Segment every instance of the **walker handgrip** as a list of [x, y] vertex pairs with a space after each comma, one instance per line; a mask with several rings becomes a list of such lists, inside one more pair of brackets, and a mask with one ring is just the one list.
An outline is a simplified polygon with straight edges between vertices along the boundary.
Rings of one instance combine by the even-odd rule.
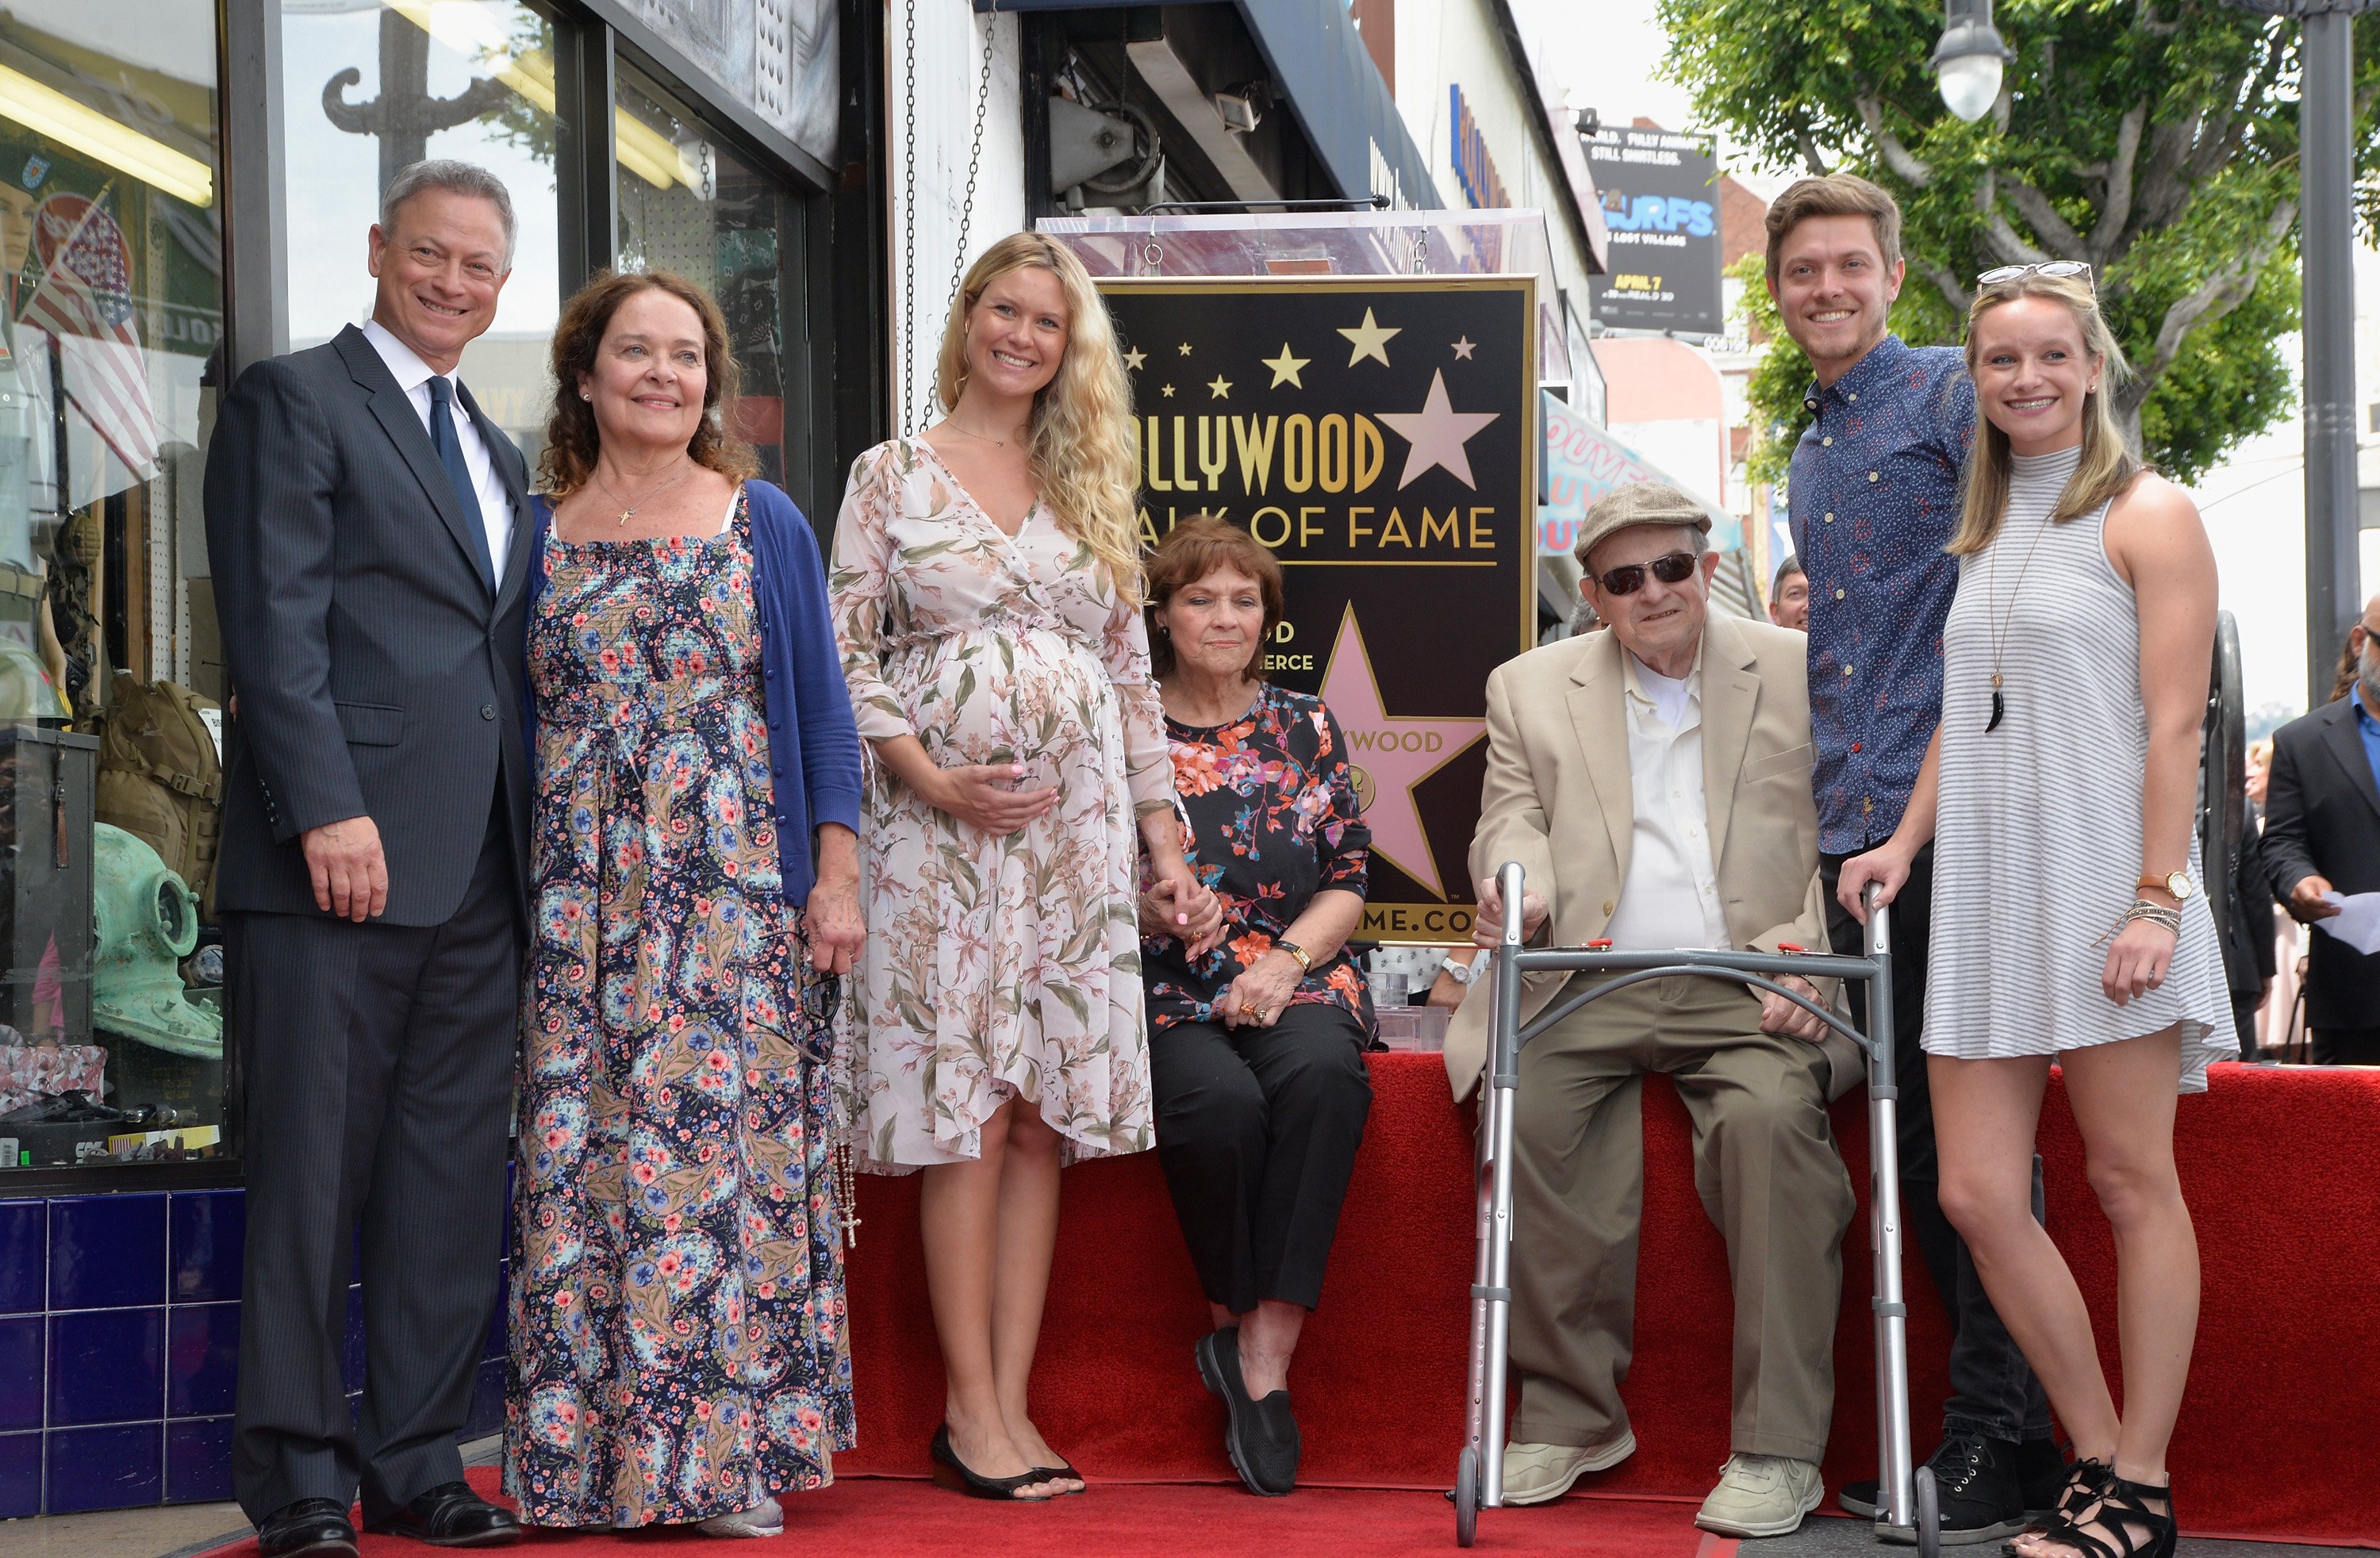
[[1523, 943], [1522, 923], [1524, 916], [1524, 871], [1518, 861], [1506, 861], [1500, 870], [1498, 878], [1503, 910], [1502, 943], [1504, 946], [1517, 950]]

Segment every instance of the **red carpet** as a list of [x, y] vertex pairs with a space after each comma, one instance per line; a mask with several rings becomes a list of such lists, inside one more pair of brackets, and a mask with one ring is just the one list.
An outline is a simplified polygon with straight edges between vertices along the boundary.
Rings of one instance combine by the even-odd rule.
[[[2200, 1534], [2353, 1543], [2380, 1541], [2366, 1479], [2380, 1378], [2380, 1072], [2225, 1067], [2215, 1069], [2209, 1093], [2181, 1101], [2177, 1147], [2203, 1249], [2205, 1292], [2196, 1359], [2171, 1460], [2185, 1529]], [[1471, 1112], [1451, 1104], [1436, 1055], [1373, 1056], [1376, 1101], [1320, 1310], [1307, 1327], [1292, 1380], [1305, 1436], [1305, 1478], [1314, 1484], [1440, 1489], [1450, 1486], [1463, 1428], [1461, 1399], [1472, 1258]], [[1103, 1479], [1228, 1481], [1220, 1405], [1200, 1389], [1190, 1354], [1206, 1315], [1153, 1154], [1072, 1168], [1033, 1403], [1037, 1423], [1087, 1475]], [[1625, 1390], [1641, 1449], [1628, 1464], [1585, 1485], [1603, 1493], [1701, 1499], [1727, 1455], [1730, 1308], [1722, 1246], [1692, 1189], [1684, 1114], [1671, 1087], [1658, 1077], [1645, 1091], [1647, 1168], [1635, 1362]], [[922, 1475], [942, 1388], [917, 1249], [916, 1179], [865, 1179], [850, 1283], [861, 1444], [836, 1461], [839, 1474]], [[2055, 1086], [2042, 1129], [2051, 1227], [2093, 1305], [2111, 1379], [2116, 1378], [2112, 1243], [2083, 1178], [2080, 1140]], [[1846, 1242], [1829, 1488], [1874, 1471], [1874, 1409], [1865, 1199]], [[1923, 1455], [1938, 1430], [1947, 1338], [1941, 1310], [1913, 1250], [1908, 1256], [1914, 1434]], [[1865, 1192], [1864, 1100], [1854, 1093], [1834, 1114], [1854, 1184]], [[1295, 1499], [1259, 1505], [1267, 1518], [1285, 1517]]]
[[[784, 1542], [837, 1558], [980, 1558], [989, 1546], [1023, 1554], [1083, 1553], [1107, 1558], [1195, 1558], [1196, 1554], [1328, 1553], [1333, 1558], [1383, 1558], [1454, 1548], [1451, 1506], [1440, 1494], [1417, 1491], [1306, 1490], [1289, 1499], [1257, 1499], [1233, 1486], [1104, 1483], [1090, 1494], [1004, 1510], [913, 1479], [864, 1479], [787, 1498]], [[1738, 1544], [1694, 1529], [1688, 1508], [1650, 1501], [1573, 1498], [1547, 1508], [1483, 1512], [1478, 1551], [1516, 1558], [1591, 1552], [1601, 1558], [1734, 1558]], [[534, 1532], [515, 1551], [540, 1558], [613, 1558], [674, 1546], [727, 1553], [745, 1550], [677, 1526], [627, 1535]], [[359, 1558], [421, 1558], [422, 1545], [393, 1537], [364, 1535]], [[212, 1551], [201, 1558], [254, 1558], [252, 1539]], [[495, 1495], [496, 1472], [487, 1467], [469, 1474], [483, 1493]]]

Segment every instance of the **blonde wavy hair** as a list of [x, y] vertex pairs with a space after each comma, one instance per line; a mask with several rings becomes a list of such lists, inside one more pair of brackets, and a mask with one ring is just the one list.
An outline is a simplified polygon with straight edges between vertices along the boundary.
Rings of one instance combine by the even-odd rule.
[[[2061, 524], [2089, 513], [2126, 491], [2143, 467], [2128, 444], [2109, 403], [2114, 390], [2131, 374], [2121, 347], [2100, 310], [2089, 280], [2081, 276], [2049, 276], [2031, 273], [1980, 287], [1968, 313], [1965, 353], [1971, 378], [1977, 364], [1977, 324], [1988, 311], [2027, 297], [2046, 298], [2064, 304], [2074, 313], [2085, 352], [2099, 363], [2098, 388], [2085, 396], [2082, 417], [2082, 437], [2080, 460], [2052, 511], [2052, 522]], [[1991, 544], [2001, 524], [2009, 493], [2012, 456], [2008, 435], [1978, 412], [1976, 445], [1968, 461], [1961, 520], [1947, 550], [1960, 556], [1978, 554]]]
[[1037, 266], [1057, 276], [1068, 307], [1068, 343], [1054, 378], [1036, 395], [1030, 422], [1030, 468], [1042, 500], [1062, 530], [1104, 564], [1123, 598], [1137, 607], [1146, 594], [1133, 501], [1137, 473], [1129, 386], [1109, 314], [1083, 264], [1064, 247], [1039, 234], [1021, 231], [995, 243], [968, 270], [951, 309], [938, 359], [936, 394], [946, 414], [955, 408], [968, 376], [965, 346], [968, 319], [990, 283], [1015, 270]]

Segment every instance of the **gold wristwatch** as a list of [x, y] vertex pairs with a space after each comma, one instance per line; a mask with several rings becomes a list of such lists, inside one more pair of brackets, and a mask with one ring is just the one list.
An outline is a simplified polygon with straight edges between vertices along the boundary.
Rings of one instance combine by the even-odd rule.
[[2143, 874], [2136, 883], [2136, 890], [2156, 889], [2164, 891], [2176, 899], [2177, 903], [2186, 903], [2195, 890], [2192, 882], [2184, 870], [2176, 870], [2163, 875]]
[[1302, 974], [1311, 971], [1312, 957], [1298, 944], [1284, 938], [1274, 941], [1273, 949], [1290, 955], [1298, 963]]

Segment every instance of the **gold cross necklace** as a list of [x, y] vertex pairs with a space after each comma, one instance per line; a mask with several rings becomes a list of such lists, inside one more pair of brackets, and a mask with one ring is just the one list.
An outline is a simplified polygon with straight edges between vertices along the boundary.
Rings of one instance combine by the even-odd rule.
[[599, 469], [592, 473], [595, 483], [612, 501], [624, 504], [617, 519], [617, 527], [624, 529], [638, 509], [664, 490], [685, 478], [693, 468], [691, 459], [684, 459], [676, 470], [650, 488], [632, 504], [626, 502], [605, 481]]

